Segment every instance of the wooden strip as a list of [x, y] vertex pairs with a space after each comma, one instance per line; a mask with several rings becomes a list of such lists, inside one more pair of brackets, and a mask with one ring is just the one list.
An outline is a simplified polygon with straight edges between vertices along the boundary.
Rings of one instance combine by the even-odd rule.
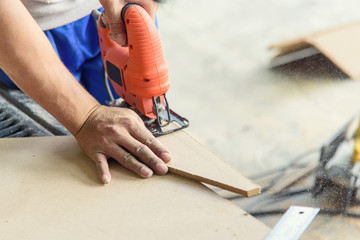
[[306, 38], [299, 38], [297, 39], [296, 39], [279, 43], [278, 44], [274, 44], [269, 47], [269, 49], [278, 51], [277, 52], [277, 53], [274, 57], [274, 58], [294, 52], [307, 48], [311, 46], [312, 45], [308, 43]]
[[171, 153], [173, 158], [168, 164], [169, 170], [172, 173], [198, 181], [203, 182], [218, 187], [249, 197], [260, 193], [260, 186], [259, 186], [244, 176], [231, 166], [220, 158], [211, 152], [192, 137], [186, 131], [180, 131], [167, 135], [166, 135], [159, 138], [160, 140]]
[[70, 240], [81, 239], [93, 240], [104, 239], [112, 240], [119, 239], [155, 240], [175, 239], [263, 239], [271, 231], [268, 227], [239, 208], [199, 183], [171, 174], [164, 176], [154, 176], [149, 179], [143, 179], [123, 168], [115, 162], [111, 162], [112, 183], [103, 186], [98, 179], [96, 167], [79, 149], [74, 139], [70, 135], [60, 137], [45, 137], [14, 139], [0, 139], [0, 203], [0, 239], [26, 240], [45, 239], [66, 239]]

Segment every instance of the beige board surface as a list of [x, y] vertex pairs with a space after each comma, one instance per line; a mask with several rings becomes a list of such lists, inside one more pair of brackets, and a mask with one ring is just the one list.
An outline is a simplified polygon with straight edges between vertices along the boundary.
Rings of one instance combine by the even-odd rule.
[[275, 58], [293, 52], [312, 46], [319, 50], [324, 55], [330, 60], [349, 77], [355, 79], [360, 78], [360, 69], [358, 65], [360, 61], [360, 22], [351, 24], [330, 29], [318, 32], [292, 40], [279, 43], [273, 45], [269, 48], [279, 51]]
[[186, 131], [179, 131], [159, 138], [164, 145], [172, 154], [172, 159], [168, 164], [170, 172], [179, 175], [225, 189], [249, 197], [260, 193], [260, 186], [251, 181], [226, 162], [211, 152], [192, 137]]
[[14, 139], [0, 139], [0, 203], [0, 239], [26, 239], [30, 240], [37, 239], [153, 239], [263, 239], [270, 232], [269, 228], [230, 202], [222, 198], [201, 184], [197, 182], [171, 174], [164, 176], [154, 176], [149, 179], [142, 179], [113, 162], [111, 164], [112, 182], [104, 186], [98, 180], [95, 165], [84, 156], [71, 136], [45, 137]]

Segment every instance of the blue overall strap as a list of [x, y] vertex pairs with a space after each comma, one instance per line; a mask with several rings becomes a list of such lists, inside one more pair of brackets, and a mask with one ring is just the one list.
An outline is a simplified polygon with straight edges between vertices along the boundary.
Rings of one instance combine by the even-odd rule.
[[[44, 32], [59, 57], [67, 68], [77, 80], [82, 84], [84, 88], [102, 104], [105, 104], [109, 99], [108, 95], [106, 91], [103, 79], [103, 66], [100, 51], [98, 35], [94, 20], [90, 14], [88, 16], [63, 26], [53, 29], [45, 31]], [[9, 87], [16, 87], [9, 77], [0, 69], [0, 80]], [[118, 97], [111, 86], [112, 93], [116, 99]], [[158, 21], [156, 16], [155, 23], [158, 28]]]
[[103, 66], [100, 52], [98, 36], [94, 20], [90, 14], [88, 16], [64, 26], [49, 30], [44, 32], [48, 38], [56, 52], [64, 64], [76, 79], [83, 85], [86, 90], [102, 104], [104, 104], [109, 98], [105, 89], [103, 79]]

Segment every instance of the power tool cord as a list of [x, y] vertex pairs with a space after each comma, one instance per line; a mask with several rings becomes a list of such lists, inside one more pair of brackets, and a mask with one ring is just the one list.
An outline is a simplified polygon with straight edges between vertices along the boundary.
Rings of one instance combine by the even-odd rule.
[[[290, 163], [285, 166], [266, 171], [260, 174], [250, 176], [251, 179], [258, 180], [268, 177], [272, 175], [276, 174], [276, 176], [270, 180], [269, 184], [263, 188], [262, 193], [266, 193], [270, 189], [275, 186], [289, 169], [300, 168], [304, 168], [308, 166], [308, 164], [301, 163], [301, 159], [302, 160], [312, 154], [321, 152], [319, 148], [315, 148], [300, 154], [290, 161]], [[250, 209], [266, 201], [272, 200], [277, 202], [284, 199], [304, 194], [313, 193], [313, 187], [309, 187], [300, 189], [276, 192], [265, 196], [255, 201], [248, 205], [245, 209]], [[325, 208], [321, 208], [319, 214], [333, 216], [341, 214], [345, 217], [360, 219], [360, 214], [348, 211], [348, 209]], [[264, 217], [266, 216], [284, 214], [287, 209], [274, 209], [272, 210], [252, 211], [248, 211], [248, 213], [255, 217]], [[233, 200], [244, 198], [243, 196], [233, 196], [226, 199]], [[358, 201], [354, 201], [355, 204], [360, 204]], [[348, 191], [351, 191], [349, 186]]]

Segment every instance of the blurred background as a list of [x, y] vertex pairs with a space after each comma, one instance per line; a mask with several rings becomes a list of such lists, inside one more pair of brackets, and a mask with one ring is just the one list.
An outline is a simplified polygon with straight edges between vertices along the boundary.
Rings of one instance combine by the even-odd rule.
[[[327, 76], [277, 71], [270, 69], [269, 64], [276, 52], [270, 51], [269, 46], [276, 43], [310, 34], [314, 32], [360, 21], [360, 2], [353, 0], [274, 0], [262, 1], [226, 0], [222, 1], [190, 0], [168, 0], [160, 6], [159, 13], [160, 33], [166, 57], [170, 67], [171, 87], [167, 96], [173, 109], [190, 120], [189, 132], [203, 144], [249, 177], [286, 165], [304, 153], [314, 151], [315, 155], [309, 161], [317, 162], [320, 155], [315, 152], [353, 117], [360, 111], [360, 82], [341, 75]], [[343, 231], [358, 231], [359, 219], [349, 225], [338, 219], [333, 221], [335, 226], [342, 226], [335, 230], [327, 217], [319, 217], [312, 229], [318, 228], [318, 232], [308, 233], [305, 239], [340, 239], [354, 239], [351, 233], [347, 238]], [[281, 215], [274, 219], [261, 218], [268, 226], [273, 226]], [[233, 201], [246, 210], [251, 210], [249, 202]], [[310, 196], [298, 202], [316, 205]], [[330, 229], [331, 236], [325, 236]]]
[[159, 8], [160, 32], [166, 58], [170, 66], [171, 87], [168, 97], [173, 109], [190, 120], [189, 132], [214, 152], [248, 175], [280, 165], [299, 153], [319, 147], [353, 116], [360, 110], [360, 82], [345, 78], [313, 77], [295, 73], [291, 74], [274, 71], [269, 68], [269, 62], [276, 53], [267, 49], [272, 44], [306, 35], [321, 30], [360, 21], [360, 2], [352, 0], [343, 1], [333, 0], [286, 0], [250, 1], [236, 0], [214, 1], [168, 0]]
[[[350, 79], [326, 58], [322, 57], [283, 68], [272, 69], [269, 64], [277, 52], [269, 49], [271, 45], [337, 27], [360, 22], [360, 2], [356, 0], [254, 0], [250, 1], [236, 0], [211, 1], [206, 0], [163, 0], [158, 13], [160, 34], [166, 59], [170, 68], [171, 89], [167, 94], [171, 109], [190, 120], [190, 126], [187, 131], [213, 152], [261, 186], [262, 191], [260, 195], [248, 198], [219, 189], [211, 188], [272, 228], [291, 205], [295, 205], [321, 208], [319, 213], [304, 234], [301, 239], [357, 239], [360, 234], [360, 190], [351, 187], [352, 155], [354, 149], [353, 134], [345, 141], [332, 141], [334, 136], [344, 136], [338, 134], [349, 121], [360, 113], [360, 79]], [[0, 84], [0, 137], [18, 137], [60, 135], [68, 134], [65, 128], [19, 90], [6, 88]], [[335, 161], [340, 159], [344, 166], [334, 164], [335, 168], [319, 164], [319, 159]], [[360, 53], [360, 46], [348, 46], [353, 57]], [[357, 37], [352, 39], [360, 39], [360, 33], [356, 33]]]

